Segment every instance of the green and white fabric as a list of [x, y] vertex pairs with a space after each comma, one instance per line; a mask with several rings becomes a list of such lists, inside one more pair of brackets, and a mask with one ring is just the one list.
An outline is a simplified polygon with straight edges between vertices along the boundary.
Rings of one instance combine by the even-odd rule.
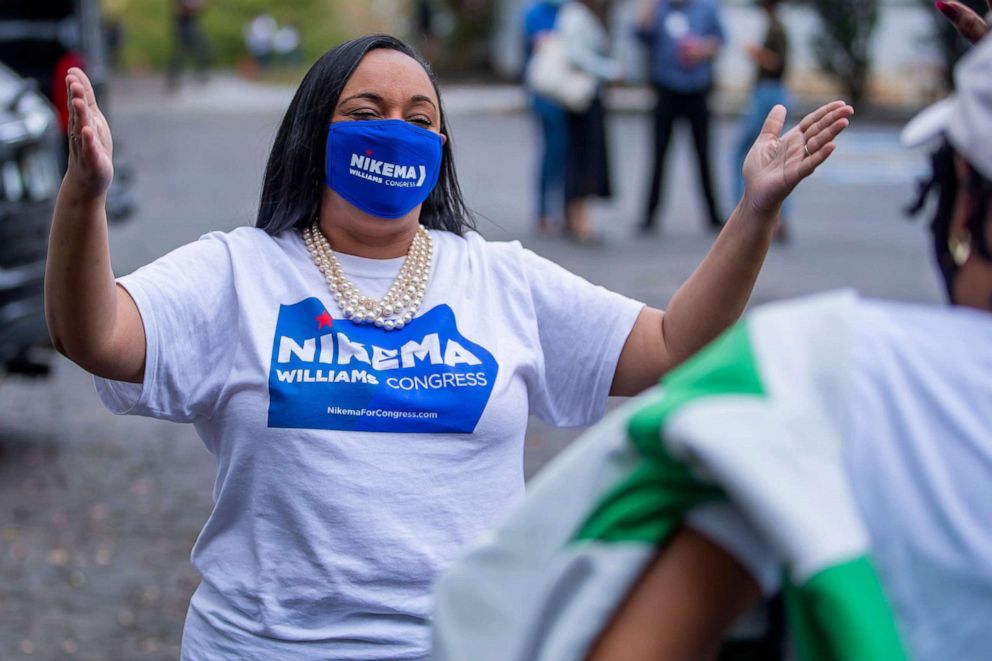
[[581, 659], [649, 559], [683, 521], [695, 526], [694, 515], [716, 507], [737, 521], [741, 534], [713, 535], [759, 574], [762, 561], [781, 568], [797, 652], [804, 661], [905, 659], [906, 654], [892, 611], [870, 557], [870, 542], [845, 471], [842, 448], [849, 404], [848, 379], [858, 325], [858, 298], [843, 293], [760, 309], [648, 393], [616, 411], [571, 448], [531, 484], [527, 499], [508, 520], [446, 574], [439, 585], [434, 627], [434, 658], [439, 661], [549, 661]]

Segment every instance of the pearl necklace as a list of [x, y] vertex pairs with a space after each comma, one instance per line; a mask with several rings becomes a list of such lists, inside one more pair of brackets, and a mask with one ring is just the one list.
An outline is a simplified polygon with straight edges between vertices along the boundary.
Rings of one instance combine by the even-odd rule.
[[353, 283], [345, 276], [329, 242], [319, 229], [316, 221], [303, 230], [303, 239], [316, 265], [324, 276], [330, 290], [344, 317], [355, 323], [371, 323], [386, 330], [399, 330], [412, 320], [423, 300], [429, 278], [432, 253], [432, 240], [426, 228], [420, 226], [397, 276], [387, 292], [380, 300], [363, 295]]

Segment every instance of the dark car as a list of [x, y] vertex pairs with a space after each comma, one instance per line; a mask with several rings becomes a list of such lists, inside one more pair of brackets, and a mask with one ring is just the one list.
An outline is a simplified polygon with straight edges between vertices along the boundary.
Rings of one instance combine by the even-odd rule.
[[48, 235], [61, 175], [60, 156], [62, 148], [57, 116], [47, 99], [36, 91], [36, 82], [22, 78], [0, 64], [0, 373], [47, 374], [47, 366], [31, 355], [32, 348], [50, 344], [44, 317], [43, 294]]
[[[83, 69], [92, 82], [100, 106], [106, 114], [110, 105], [107, 98], [109, 73], [105, 49], [104, 28], [101, 18], [99, 0], [0, 0], [0, 61], [24, 78], [35, 81], [38, 90], [51, 101], [58, 114], [58, 127], [64, 137], [68, 126], [67, 95], [64, 80], [71, 66]], [[109, 220], [122, 220], [133, 212], [134, 204], [129, 185], [130, 167], [122, 161], [120, 144], [115, 146], [115, 183], [108, 192], [107, 211]], [[60, 164], [65, 168], [67, 143], [63, 140]]]

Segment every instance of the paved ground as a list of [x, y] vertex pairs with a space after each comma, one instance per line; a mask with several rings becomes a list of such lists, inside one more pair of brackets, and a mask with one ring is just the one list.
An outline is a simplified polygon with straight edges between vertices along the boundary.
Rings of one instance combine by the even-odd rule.
[[[214, 463], [189, 426], [110, 416], [99, 406], [89, 378], [75, 366], [59, 358], [52, 379], [38, 383], [12, 379], [0, 384], [0, 659], [175, 659], [186, 602], [198, 579], [188, 565], [188, 552], [209, 509]], [[607, 245], [598, 249], [581, 248], [559, 240], [534, 238], [530, 226], [533, 127], [526, 117], [513, 113], [505, 92], [454, 90], [451, 105], [458, 167], [470, 205], [480, 214], [479, 229], [493, 240], [516, 239], [595, 282], [662, 307], [710, 246], [690, 174], [693, 167], [683, 139], [676, 145], [663, 231], [650, 239], [634, 235], [647, 158], [647, 121], [632, 113], [616, 115], [610, 125], [618, 198], [595, 209]], [[211, 229], [227, 229], [252, 222], [262, 168], [287, 92], [278, 88], [260, 92], [222, 79], [209, 87], [188, 89], [178, 98], [162, 97], [159, 86], [133, 81], [117, 89], [114, 126], [118, 143], [134, 165], [141, 210], [133, 220], [112, 230], [114, 266], [122, 274]], [[760, 301], [851, 285], [867, 294], [916, 301], [935, 301], [939, 294], [927, 262], [924, 229], [903, 219], [899, 210], [912, 195], [912, 180], [923, 168], [924, 156], [901, 151], [892, 126], [855, 123], [832, 162], [795, 196], [792, 244], [772, 251], [754, 299]], [[553, 430], [534, 421], [529, 432], [526, 469], [530, 475], [577, 432]], [[734, 126], [724, 121], [717, 132], [720, 154], [728, 153]]]

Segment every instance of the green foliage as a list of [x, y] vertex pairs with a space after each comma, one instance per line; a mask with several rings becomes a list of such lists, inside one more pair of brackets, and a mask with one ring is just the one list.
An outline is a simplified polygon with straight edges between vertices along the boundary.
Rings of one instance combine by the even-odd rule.
[[[330, 47], [343, 39], [335, 18], [334, 3], [330, 0], [294, 0], [290, 2], [274, 2], [270, 0], [209, 0], [202, 16], [202, 26], [211, 46], [213, 66], [232, 66], [246, 55], [243, 33], [244, 27], [258, 14], [269, 13], [281, 24], [291, 24], [300, 29], [304, 62], [311, 62]], [[125, 0], [122, 13], [125, 38], [122, 55], [125, 68], [163, 68], [167, 62], [172, 51], [173, 36], [172, 0]]]
[[879, 0], [805, 0], [820, 16], [821, 31], [815, 38], [813, 45], [818, 62], [825, 71], [836, 77], [849, 96], [851, 102], [858, 104], [864, 99], [867, 89], [871, 61], [870, 56], [871, 37], [877, 23], [879, 14]]
[[122, 12], [122, 20], [125, 41], [122, 46], [122, 59], [126, 67], [163, 66], [167, 59], [171, 37], [170, 8], [168, 3], [162, 0], [130, 0]]
[[453, 16], [455, 28], [449, 39], [447, 58], [440, 68], [449, 71], [453, 70], [472, 71], [489, 69], [489, 40], [495, 21], [495, 2], [484, 0], [448, 0], [447, 5]]

